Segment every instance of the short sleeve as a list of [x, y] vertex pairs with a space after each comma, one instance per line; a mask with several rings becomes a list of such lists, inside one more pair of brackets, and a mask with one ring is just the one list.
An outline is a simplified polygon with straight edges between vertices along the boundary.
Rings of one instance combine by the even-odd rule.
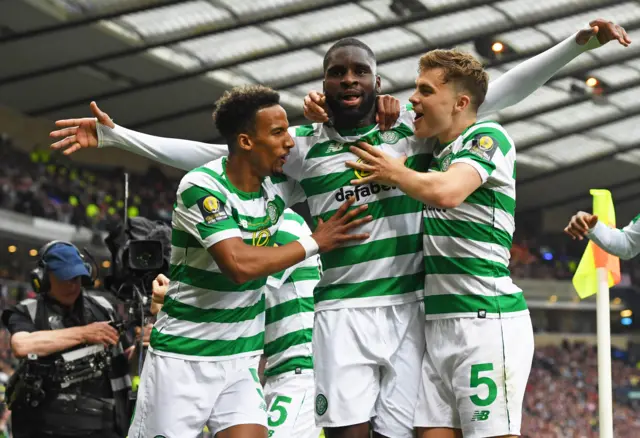
[[19, 332], [35, 332], [36, 328], [28, 313], [19, 306], [3, 311], [2, 316], [2, 321], [12, 335]]
[[179, 186], [172, 224], [174, 228], [185, 232], [193, 236], [204, 248], [208, 248], [223, 240], [236, 237], [243, 238], [237, 223], [233, 218], [231, 208], [221, 186], [214, 183], [205, 184], [206, 180], [191, 172], [184, 177]]
[[482, 127], [473, 131], [463, 139], [463, 143], [461, 149], [457, 151], [451, 161], [451, 165], [458, 163], [465, 163], [474, 167], [481, 177], [483, 185], [493, 173], [499, 168], [513, 167], [513, 163], [509, 164], [511, 161], [515, 161], [515, 155], [511, 139], [500, 129], [488, 127]]

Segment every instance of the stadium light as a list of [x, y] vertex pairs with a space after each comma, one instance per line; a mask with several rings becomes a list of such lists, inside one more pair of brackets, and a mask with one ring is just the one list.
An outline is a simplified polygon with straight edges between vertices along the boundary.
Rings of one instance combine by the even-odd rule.
[[588, 87], [593, 88], [597, 87], [600, 83], [598, 79], [594, 77], [588, 77], [585, 82]]
[[628, 326], [632, 324], [632, 319], [628, 317], [626, 317], [621, 319], [621, 324], [627, 326]]
[[17, 247], [14, 245], [10, 245], [8, 248], [8, 252], [11, 253], [15, 253], [17, 251]]
[[497, 41], [492, 44], [491, 49], [494, 53], [499, 53], [503, 52], [504, 48], [504, 44], [502, 42], [498, 41]]
[[628, 309], [627, 309], [620, 311], [620, 316], [623, 318], [630, 318], [633, 314], [632, 310]]
[[549, 297], [549, 302], [552, 303], [556, 303], [558, 301], [558, 297], [555, 295], [553, 295]]
[[615, 305], [620, 305], [622, 301], [620, 297], [617, 297], [613, 299], [612, 304]]
[[32, 249], [29, 251], [29, 255], [33, 257], [37, 256], [38, 255], [38, 251], [36, 249]]
[[107, 268], [109, 268], [111, 264], [110, 261], [107, 260], [103, 261], [102, 266], [102, 267], [106, 269]]

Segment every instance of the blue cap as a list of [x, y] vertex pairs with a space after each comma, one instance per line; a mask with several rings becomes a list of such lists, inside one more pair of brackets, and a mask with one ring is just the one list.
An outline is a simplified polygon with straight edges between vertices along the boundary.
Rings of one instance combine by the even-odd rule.
[[51, 273], [58, 279], [64, 281], [83, 276], [89, 277], [90, 275], [83, 261], [75, 247], [64, 244], [56, 244], [48, 250], [44, 256], [44, 260], [47, 265], [47, 271]]

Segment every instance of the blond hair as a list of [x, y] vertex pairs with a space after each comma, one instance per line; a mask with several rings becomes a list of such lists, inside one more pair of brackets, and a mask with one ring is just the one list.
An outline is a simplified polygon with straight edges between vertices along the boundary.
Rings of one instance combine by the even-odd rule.
[[419, 65], [420, 74], [426, 70], [437, 69], [442, 69], [444, 74], [443, 82], [447, 83], [452, 82], [457, 87], [464, 90], [469, 93], [471, 100], [471, 104], [476, 111], [484, 101], [488, 86], [489, 78], [481, 63], [473, 55], [456, 50], [438, 50], [429, 51], [420, 58]]

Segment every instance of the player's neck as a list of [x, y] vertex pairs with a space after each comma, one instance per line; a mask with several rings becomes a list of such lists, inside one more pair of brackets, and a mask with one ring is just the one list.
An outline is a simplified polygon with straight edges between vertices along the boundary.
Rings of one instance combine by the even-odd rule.
[[449, 143], [453, 141], [457, 138], [470, 126], [476, 123], [477, 118], [477, 114], [474, 112], [466, 112], [458, 115], [453, 118], [451, 126], [446, 130], [442, 132], [437, 136], [440, 144], [445, 144]]
[[243, 192], [259, 192], [263, 178], [254, 169], [248, 160], [236, 155], [231, 155], [227, 158], [226, 169], [226, 174], [228, 179], [235, 188]]
[[375, 125], [376, 121], [376, 109], [375, 104], [367, 115], [361, 119], [356, 121], [350, 118], [344, 118], [336, 117], [333, 121], [333, 125], [336, 130], [349, 130], [366, 127], [366, 126]]

